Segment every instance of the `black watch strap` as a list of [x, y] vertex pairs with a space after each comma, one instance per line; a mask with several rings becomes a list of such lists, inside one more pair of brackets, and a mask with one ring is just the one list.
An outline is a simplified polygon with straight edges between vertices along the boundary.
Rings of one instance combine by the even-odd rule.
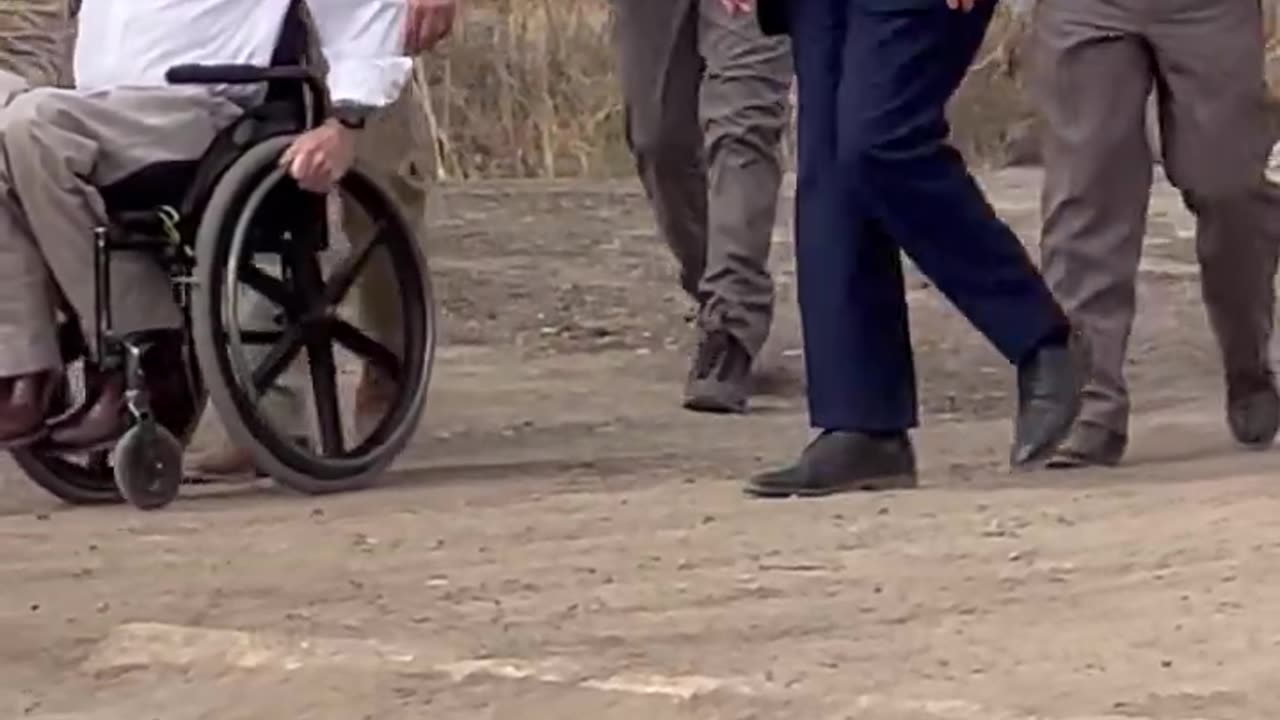
[[371, 108], [347, 103], [340, 103], [334, 106], [331, 115], [342, 125], [350, 129], [359, 130], [365, 127], [367, 118], [371, 112]]

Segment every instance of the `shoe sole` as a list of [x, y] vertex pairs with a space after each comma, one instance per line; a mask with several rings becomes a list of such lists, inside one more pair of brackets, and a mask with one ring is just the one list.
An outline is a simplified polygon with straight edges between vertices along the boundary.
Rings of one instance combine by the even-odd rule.
[[1114, 468], [1120, 464], [1120, 459], [1097, 459], [1078, 454], [1058, 452], [1050, 457], [1044, 464], [1045, 469], [1052, 470], [1073, 470], [1091, 468]]
[[259, 471], [239, 473], [217, 473], [203, 472], [191, 473], [184, 479], [184, 483], [192, 485], [240, 485], [251, 484], [270, 477]]
[[745, 414], [747, 409], [746, 402], [737, 403], [709, 397], [690, 397], [685, 400], [682, 405], [684, 409], [698, 413], [722, 415]]
[[918, 489], [918, 478], [914, 475], [895, 475], [858, 481], [817, 489], [784, 490], [748, 484], [744, 491], [748, 496], [765, 499], [808, 498], [824, 497], [837, 494], [857, 492], [883, 492]]

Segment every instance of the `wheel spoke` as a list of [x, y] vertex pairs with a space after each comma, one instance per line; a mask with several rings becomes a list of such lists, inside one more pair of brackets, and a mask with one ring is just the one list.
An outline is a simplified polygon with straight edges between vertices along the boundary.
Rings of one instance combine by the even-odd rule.
[[401, 364], [399, 358], [385, 346], [370, 337], [344, 320], [338, 319], [331, 322], [331, 330], [334, 340], [364, 360], [373, 364], [389, 379], [395, 382], [400, 382]]
[[242, 330], [240, 333], [240, 339], [243, 344], [248, 345], [268, 345], [275, 346], [283, 337], [285, 333], [278, 331]]
[[336, 376], [336, 366], [330, 337], [313, 337], [308, 340], [307, 346], [314, 401], [320, 434], [322, 452], [327, 456], [336, 456], [344, 453], [344, 442]]
[[239, 269], [238, 275], [240, 281], [279, 307], [293, 315], [296, 305], [286, 284], [282, 281], [265, 272], [257, 266], [251, 263], [243, 263]]
[[301, 324], [286, 329], [259, 365], [253, 372], [252, 381], [255, 391], [260, 394], [268, 390], [297, 358], [303, 348], [305, 340], [304, 328]]
[[342, 302], [371, 257], [374, 249], [386, 242], [387, 224], [383, 222], [378, 224], [370, 240], [359, 248], [355, 248], [336, 266], [324, 288], [324, 298], [326, 303], [330, 308]]

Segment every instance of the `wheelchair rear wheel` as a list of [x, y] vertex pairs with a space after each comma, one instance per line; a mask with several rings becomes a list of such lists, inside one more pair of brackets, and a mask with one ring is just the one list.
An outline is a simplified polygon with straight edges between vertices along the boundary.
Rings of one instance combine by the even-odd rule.
[[[300, 190], [277, 163], [292, 138], [279, 137], [256, 146], [239, 159], [221, 178], [204, 212], [197, 236], [197, 279], [193, 300], [193, 336], [211, 399], [233, 442], [251, 452], [258, 467], [286, 487], [308, 494], [341, 492], [366, 486], [385, 470], [411, 439], [423, 414], [434, 355], [435, 335], [434, 308], [426, 262], [412, 228], [388, 193], [357, 167], [340, 182], [344, 212], [362, 213], [373, 230], [369, 238], [352, 238], [344, 256], [325, 271], [320, 258], [328, 253], [326, 198]], [[347, 296], [378, 254], [390, 269], [399, 299], [398, 337], [392, 348], [344, 317]], [[344, 421], [340, 388], [342, 358], [356, 359], [395, 380], [395, 392], [381, 419], [364, 438], [353, 438]], [[312, 398], [309, 442], [299, 442], [301, 417], [273, 417], [263, 402], [289, 370], [305, 364]], [[275, 319], [268, 329], [246, 327], [244, 308], [250, 294], [271, 305]]]

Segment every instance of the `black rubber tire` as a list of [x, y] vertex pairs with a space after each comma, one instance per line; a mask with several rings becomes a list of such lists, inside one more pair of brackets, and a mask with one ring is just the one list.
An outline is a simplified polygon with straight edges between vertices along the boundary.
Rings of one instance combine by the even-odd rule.
[[[251, 400], [240, 390], [228, 349], [228, 335], [222, 316], [227, 291], [225, 285], [237, 222], [243, 217], [251, 199], [268, 183], [288, 182], [277, 160], [292, 141], [292, 137], [277, 137], [253, 147], [228, 169], [218, 183], [203, 214], [197, 237], [197, 282], [193, 294], [192, 317], [196, 351], [210, 397], [232, 442], [250, 451], [258, 467], [282, 485], [300, 493], [318, 495], [362, 489], [376, 480], [411, 440], [422, 418], [434, 357], [436, 320], [433, 296], [426, 261], [409, 225], [387, 191], [357, 166], [341, 182], [342, 190], [378, 201], [379, 219], [398, 225], [408, 242], [396, 248], [393, 266], [413, 283], [401, 297], [415, 296], [421, 299], [416, 311], [422, 326], [405, 319], [405, 327], [420, 333], [420, 353], [409, 353], [405, 361], [405, 376], [411, 378], [384, 427], [375, 443], [362, 443], [363, 453], [335, 458], [314, 454], [261, 419]], [[406, 347], [412, 350], [416, 344], [406, 340]]]
[[64, 502], [73, 505], [113, 505], [125, 502], [115, 483], [112, 469], [108, 463], [103, 463], [99, 468], [91, 467], [89, 462], [82, 466], [68, 461], [60, 456], [29, 451], [14, 451], [12, 455], [16, 463], [32, 482]]
[[153, 510], [165, 507], [177, 499], [183, 479], [183, 444], [159, 423], [148, 421], [131, 427], [116, 444], [113, 452], [114, 480], [121, 496], [134, 506], [143, 510]]

